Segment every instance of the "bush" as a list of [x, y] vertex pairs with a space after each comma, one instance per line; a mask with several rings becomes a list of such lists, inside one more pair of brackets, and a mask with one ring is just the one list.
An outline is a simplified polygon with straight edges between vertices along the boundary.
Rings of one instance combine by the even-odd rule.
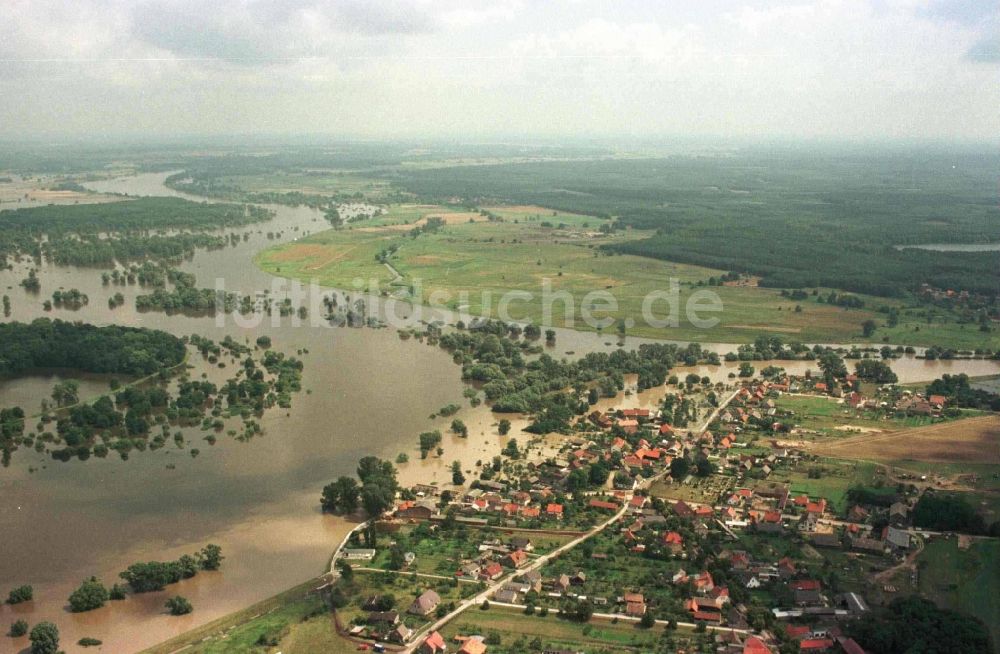
[[7, 603], [12, 605], [32, 600], [33, 598], [33, 587], [29, 585], [23, 585], [13, 589], [9, 593]]
[[169, 610], [171, 615], [177, 616], [191, 613], [193, 610], [191, 603], [185, 598], [181, 596], [176, 596], [167, 600], [165, 607]]
[[57, 627], [50, 622], [40, 622], [31, 631], [29, 637], [31, 643], [30, 654], [56, 654], [59, 649], [59, 632]]
[[24, 619], [19, 619], [11, 624], [8, 634], [11, 637], [19, 637], [25, 635], [28, 631], [28, 624]]
[[77, 644], [82, 647], [89, 647], [98, 646], [102, 645], [102, 641], [98, 639], [88, 637], [84, 637], [79, 640]]
[[84, 612], [96, 609], [102, 607], [109, 598], [109, 592], [94, 576], [89, 579], [84, 581], [70, 596], [68, 600], [71, 612]]

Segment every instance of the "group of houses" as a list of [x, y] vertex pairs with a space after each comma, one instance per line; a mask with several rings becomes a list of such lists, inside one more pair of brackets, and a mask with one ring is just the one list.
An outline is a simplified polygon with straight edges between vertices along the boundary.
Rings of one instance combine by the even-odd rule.
[[352, 636], [399, 644], [406, 644], [413, 638], [414, 630], [407, 625], [407, 616], [418, 619], [433, 615], [441, 602], [440, 596], [433, 590], [428, 589], [415, 598], [403, 613], [392, 605], [395, 599], [382, 595], [373, 595], [366, 598], [362, 605], [364, 616], [348, 631]]
[[[785, 636], [799, 642], [800, 651], [856, 654], [862, 650], [839, 629], [840, 621], [869, 611], [863, 597], [853, 593], [832, 593], [799, 562], [787, 556], [763, 559], [737, 547], [724, 549], [720, 557], [728, 560], [730, 572], [721, 584], [705, 566], [700, 548], [711, 531], [720, 531], [733, 541], [740, 532], [802, 538], [816, 547], [838, 547], [871, 554], [902, 554], [910, 547], [906, 504], [891, 507], [889, 524], [873, 519], [874, 510], [854, 506], [847, 521], [838, 519], [828, 499], [792, 493], [787, 484], [770, 481], [783, 466], [797, 464], [803, 453], [774, 446], [768, 453], [748, 446], [747, 437], [760, 425], [782, 430], [785, 418], [774, 402], [782, 393], [807, 392], [839, 396], [851, 407], [878, 407], [885, 399], [860, 396], [850, 378], [830, 389], [820, 380], [784, 377], [776, 380], [746, 382], [719, 415], [717, 428], [700, 432], [674, 427], [668, 417], [653, 409], [637, 408], [590, 412], [556, 457], [518, 467], [516, 473], [503, 470], [474, 481], [470, 488], [442, 495], [436, 487], [422, 487], [394, 508], [395, 519], [412, 522], [453, 520], [470, 525], [514, 528], [503, 537], [481, 541], [477, 556], [460, 562], [454, 576], [488, 583], [506, 579], [492, 594], [491, 601], [504, 604], [585, 599], [603, 611], [636, 619], [660, 613], [656, 593], [639, 587], [619, 594], [588, 581], [585, 569], [551, 575], [543, 568], [518, 572], [536, 558], [530, 534], [517, 529], [583, 529], [587, 524], [568, 524], [569, 516], [587, 512], [595, 521], [622, 512], [616, 528], [625, 551], [635, 555], [653, 554], [671, 561], [668, 579], [690, 620], [722, 627], [748, 628], [747, 606], [733, 598], [754, 590], [771, 591], [788, 600], [773, 611]], [[712, 460], [715, 470], [733, 482], [721, 496], [709, 502], [654, 500], [638, 489], [642, 479], [667, 472], [678, 457], [691, 461], [701, 458]], [[719, 652], [761, 654], [778, 651], [772, 634], [753, 636], [726, 631], [716, 637]], [[482, 638], [471, 637], [449, 644], [435, 631], [422, 642], [418, 651], [433, 654], [449, 651], [473, 654], [487, 650]], [[588, 490], [569, 487], [571, 476], [602, 462], [609, 472], [607, 483]], [[944, 407], [943, 398], [904, 394], [898, 401], [926, 401], [934, 412]], [[401, 641], [403, 634], [387, 633], [387, 640]], [[436, 611], [436, 601], [417, 608]]]

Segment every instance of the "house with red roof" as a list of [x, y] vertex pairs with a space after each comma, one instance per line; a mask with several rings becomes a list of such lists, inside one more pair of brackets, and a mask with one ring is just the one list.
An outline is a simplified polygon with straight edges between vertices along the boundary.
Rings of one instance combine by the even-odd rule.
[[500, 578], [503, 574], [503, 569], [500, 563], [492, 562], [483, 567], [479, 574], [480, 579], [486, 581], [491, 581]]
[[711, 573], [706, 570], [697, 575], [691, 579], [694, 586], [695, 590], [702, 594], [710, 592], [715, 586]]
[[679, 500], [672, 505], [673, 512], [680, 517], [685, 518], [690, 518], [695, 516], [695, 511], [686, 503], [682, 500]]
[[446, 644], [444, 638], [438, 631], [434, 631], [428, 636], [420, 646], [418, 650], [419, 654], [439, 654], [446, 651]]
[[705, 611], [694, 611], [691, 617], [696, 621], [717, 623], [721, 623], [722, 617], [720, 613]]
[[622, 459], [623, 465], [628, 468], [641, 468], [650, 465], [650, 461], [642, 459], [634, 454], [630, 454]]
[[789, 638], [793, 640], [802, 640], [809, 636], [812, 632], [812, 628], [807, 625], [792, 625], [790, 624], [785, 626], [785, 631]]
[[722, 617], [720, 612], [713, 602], [703, 599], [693, 598], [685, 601], [685, 608], [691, 613], [694, 620], [706, 622], [721, 623]]
[[827, 502], [825, 498], [821, 498], [818, 502], [808, 502], [806, 506], [806, 512], [811, 514], [815, 514], [822, 515], [826, 510], [827, 506]]
[[761, 521], [766, 523], [775, 524], [780, 524], [782, 520], [782, 515], [780, 511], [766, 511], [761, 517]]
[[742, 650], [743, 654], [772, 654], [771, 650], [766, 645], [758, 636], [750, 636], [745, 642]]
[[793, 590], [812, 590], [817, 591], [821, 590], [821, 583], [819, 580], [811, 579], [801, 579], [792, 581], [790, 585]]
[[680, 553], [683, 549], [683, 538], [677, 531], [671, 531], [664, 534], [663, 538], [664, 544], [668, 546], [674, 554]]
[[819, 653], [831, 651], [834, 645], [834, 640], [827, 638], [820, 639], [805, 639], [799, 642], [799, 651], [802, 652]]
[[502, 559], [501, 563], [505, 566], [513, 568], [519, 568], [526, 564], [529, 558], [527, 553], [524, 551], [519, 549], [512, 552], [507, 555]]
[[546, 513], [548, 516], [555, 517], [561, 519], [563, 514], [563, 507], [561, 504], [553, 503], [548, 503], [546, 507]]

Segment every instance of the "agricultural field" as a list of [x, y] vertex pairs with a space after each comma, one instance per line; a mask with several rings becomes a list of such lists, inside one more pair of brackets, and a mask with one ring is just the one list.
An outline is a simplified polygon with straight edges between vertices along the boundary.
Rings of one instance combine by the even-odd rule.
[[[795, 424], [794, 437], [806, 440], [824, 440], [855, 435], [877, 434], [945, 423], [954, 420], [943, 417], [919, 416], [898, 416], [893, 413], [869, 409], [855, 409], [835, 398], [825, 396], [784, 394], [774, 402], [777, 410], [791, 412], [791, 418], [786, 419]], [[983, 415], [980, 411], [963, 410], [960, 417], [972, 417]]]
[[911, 461], [919, 461], [929, 463], [949, 463], [1000, 464], [1000, 416], [991, 414], [967, 419], [880, 434], [865, 434], [811, 447], [813, 453], [834, 457], [849, 457], [858, 459], [905, 463]]
[[[559, 298], [549, 304], [553, 324], [589, 330], [581, 315], [585, 307], [597, 318], [635, 319], [626, 333], [639, 336], [729, 342], [751, 341], [759, 334], [781, 334], [789, 340], [842, 342], [860, 339], [862, 322], [877, 315], [873, 312], [807, 302], [796, 312], [796, 304], [773, 289], [719, 286], [704, 287], [710, 278], [720, 276], [724, 271], [630, 255], [608, 254], [601, 247], [644, 236], [640, 229], [604, 234], [598, 230], [604, 219], [528, 206], [487, 207], [482, 210], [502, 217], [504, 222], [484, 221], [479, 213], [442, 205], [392, 205], [385, 215], [338, 230], [331, 230], [261, 252], [256, 263], [268, 273], [338, 288], [388, 292], [397, 297], [428, 303], [436, 290], [446, 295], [433, 298], [433, 304], [475, 315], [497, 315], [502, 294], [510, 290], [532, 294], [509, 303], [509, 318], [542, 323], [544, 312], [542, 297], [543, 282], [549, 284], [552, 293], [569, 293], [575, 302], [570, 322], [565, 319], [566, 302]], [[678, 327], [654, 327], [641, 321], [643, 301], [651, 292], [670, 290], [671, 279], [677, 281], [680, 308]], [[697, 290], [714, 292], [722, 302], [723, 312], [702, 312], [702, 317], [719, 317], [720, 323], [711, 329], [698, 329], [688, 320], [684, 307]], [[441, 229], [414, 237], [406, 233], [433, 215], [447, 223]], [[617, 304], [617, 310], [604, 310], [603, 301], [585, 297], [595, 290], [609, 293]], [[665, 317], [670, 310], [666, 301], [660, 300], [651, 308], [656, 317]], [[378, 259], [392, 249], [385, 263]]]
[[942, 606], [974, 615], [984, 622], [990, 630], [994, 643], [1000, 643], [1000, 540], [977, 540], [960, 545], [958, 538], [934, 539], [927, 543], [918, 560], [918, 589], [920, 593]]
[[545, 649], [579, 651], [589, 654], [606, 654], [610, 652], [651, 652], [662, 646], [664, 651], [677, 651], [674, 647], [687, 643], [696, 648], [688, 651], [709, 653], [710, 648], [697, 648], [699, 643], [708, 643], [710, 636], [694, 634], [691, 630], [680, 629], [668, 632], [661, 625], [651, 629], [643, 629], [630, 622], [614, 622], [596, 619], [586, 624], [559, 619], [553, 612], [543, 618], [537, 614], [528, 616], [517, 610], [492, 607], [487, 611], [470, 609], [444, 627], [441, 632], [447, 643], [453, 643], [455, 636], [477, 635], [499, 637], [499, 644], [489, 646], [490, 654], [519, 654], [542, 651], [537, 646], [540, 642]]

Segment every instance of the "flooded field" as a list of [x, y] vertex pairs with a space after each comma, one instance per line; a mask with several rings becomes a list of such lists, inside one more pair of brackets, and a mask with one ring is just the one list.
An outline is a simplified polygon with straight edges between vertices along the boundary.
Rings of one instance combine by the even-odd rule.
[[[45, 619], [58, 623], [66, 652], [85, 651], [74, 644], [84, 635], [104, 640], [104, 652], [137, 651], [322, 573], [335, 546], [349, 527], [346, 521], [319, 513], [320, 487], [340, 474], [351, 474], [359, 457], [373, 453], [392, 460], [403, 451], [411, 461], [399, 466], [401, 482], [450, 482], [450, 463], [458, 459], [466, 471], [495, 454], [505, 439], [497, 436], [494, 417], [486, 406], [472, 408], [463, 400], [459, 369], [446, 353], [412, 339], [403, 341], [393, 329], [332, 329], [286, 319], [247, 327], [234, 320], [137, 312], [133, 305], [138, 286], [101, 286], [100, 270], [44, 265], [40, 270], [42, 294], [32, 296], [18, 285], [32, 264], [20, 261], [13, 270], [0, 272], [0, 286], [12, 299], [12, 320], [26, 321], [43, 317], [159, 328], [181, 336], [197, 333], [218, 340], [227, 335], [251, 341], [261, 334], [271, 335], [275, 348], [293, 355], [299, 350], [304, 361], [303, 392], [294, 397], [292, 410], [269, 413], [263, 420], [265, 434], [245, 444], [223, 436], [215, 446], [199, 443], [200, 457], [170, 446], [155, 452], [135, 452], [126, 463], [115, 457], [60, 463], [28, 449], [15, 452], [11, 466], [0, 473], [0, 593], [23, 583], [35, 586], [34, 602], [0, 609], [0, 627], [21, 616], [33, 623]], [[329, 226], [320, 213], [312, 209], [275, 206], [276, 217], [269, 223], [227, 231], [248, 236], [225, 250], [199, 253], [181, 267], [197, 276], [199, 285], [252, 294], [267, 290], [280, 297], [288, 283], [263, 273], [252, 263], [255, 254], [270, 243], [288, 241]], [[136, 596], [87, 614], [70, 614], [65, 608], [67, 595], [86, 577], [97, 575], [109, 586], [130, 563], [154, 559], [165, 560], [197, 550], [210, 541], [221, 545], [226, 559], [221, 571], [201, 574], [161, 592]], [[892, 363], [902, 382], [929, 380], [946, 372], [988, 375], [1000, 372], [996, 361], [927, 361], [909, 358]], [[0, 384], [0, 406], [20, 405], [33, 414], [62, 374], [45, 372]], [[431, 420], [428, 416], [450, 402], [466, 407], [457, 415], [470, 427], [468, 440], [445, 434], [443, 456], [420, 461], [416, 434], [428, 429], [446, 430], [451, 418]], [[618, 348], [617, 338], [558, 329], [554, 356], [571, 356]], [[163, 187], [165, 172], [91, 183], [90, 187], [105, 193], [181, 195]], [[90, 303], [77, 311], [43, 311], [42, 300], [58, 288], [77, 288], [90, 296]], [[656, 406], [662, 392], [656, 389], [625, 398], [602, 400], [601, 406]], [[193, 602], [195, 613], [181, 618], [169, 617], [162, 606], [166, 596], [181, 593]], [[109, 379], [76, 375], [82, 399], [107, 391]], [[738, 364], [677, 369], [725, 382]], [[109, 310], [106, 299], [116, 291], [125, 295], [125, 306]], [[805, 362], [775, 362], [796, 373], [811, 367]], [[211, 370], [194, 357], [192, 377]], [[26, 647], [24, 639], [3, 641], [3, 646]], [[449, 315], [425, 313], [423, 320], [450, 319]], [[186, 429], [188, 440], [201, 440], [202, 432]], [[525, 421], [515, 418], [512, 435], [518, 435]], [[709, 347], [723, 353], [735, 347], [717, 343]], [[627, 338], [626, 348], [648, 340]]]

